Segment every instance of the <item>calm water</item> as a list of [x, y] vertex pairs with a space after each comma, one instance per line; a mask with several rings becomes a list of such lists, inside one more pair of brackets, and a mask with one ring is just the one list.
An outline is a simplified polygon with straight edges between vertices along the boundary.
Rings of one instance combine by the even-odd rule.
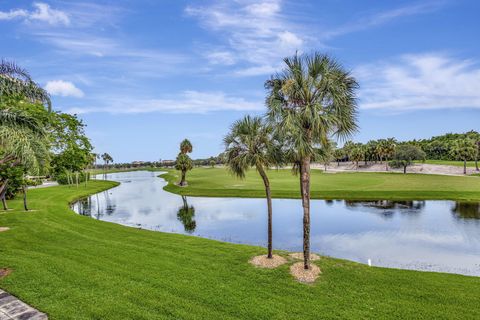
[[[437, 271], [480, 276], [480, 203], [458, 203], [451, 201], [372, 201], [366, 202], [313, 200], [311, 204], [311, 243], [312, 251], [325, 255], [366, 263], [370, 258], [373, 265], [409, 269]], [[166, 192], [161, 188], [167, 183], [152, 172], [109, 173], [107, 179], [121, 182], [121, 186], [92, 196], [73, 205], [76, 212], [96, 219], [153, 230], [188, 234], [232, 242], [266, 246], [266, 201], [262, 199], [184, 197]], [[273, 199], [273, 238], [274, 248], [298, 251], [302, 249], [302, 209], [299, 200]]]

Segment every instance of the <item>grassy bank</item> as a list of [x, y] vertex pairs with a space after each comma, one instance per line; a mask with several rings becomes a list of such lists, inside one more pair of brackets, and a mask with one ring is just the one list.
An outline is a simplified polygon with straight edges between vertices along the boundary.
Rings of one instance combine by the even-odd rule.
[[[364, 200], [375, 199], [410, 200], [441, 199], [464, 200], [480, 201], [480, 180], [476, 177], [465, 177], [434, 175], [390, 173], [324, 173], [318, 170], [312, 170], [311, 187], [312, 198], [325, 199], [351, 199]], [[164, 188], [168, 191], [182, 195], [224, 197], [264, 197], [264, 188], [261, 179], [255, 170], [250, 170], [243, 181], [231, 176], [224, 168], [195, 168], [187, 174], [188, 187], [179, 187], [174, 184], [179, 180], [178, 172], [171, 170], [161, 176], [170, 183]], [[299, 198], [299, 186], [298, 177], [292, 175], [290, 170], [270, 170], [268, 174], [271, 180], [272, 192], [273, 197], [280, 198]]]
[[193, 237], [134, 229], [77, 215], [69, 210], [67, 203], [86, 194], [102, 190], [115, 185], [107, 181], [94, 181], [87, 187], [56, 187], [32, 190], [30, 194], [31, 207], [37, 211], [22, 212], [20, 200], [9, 203], [14, 210], [0, 214], [0, 225], [11, 227], [9, 231], [0, 233], [0, 266], [14, 269], [10, 275], [0, 280], [1, 287], [50, 315], [50, 319], [310, 319], [370, 319], [375, 318], [434, 319], [479, 319], [480, 278], [455, 275], [376, 268], [336, 259], [323, 258], [318, 263], [323, 272], [316, 284], [310, 286], [296, 283], [288, 273], [288, 265], [275, 270], [256, 269], [247, 263], [251, 256], [265, 252], [262, 248], [224, 243]]

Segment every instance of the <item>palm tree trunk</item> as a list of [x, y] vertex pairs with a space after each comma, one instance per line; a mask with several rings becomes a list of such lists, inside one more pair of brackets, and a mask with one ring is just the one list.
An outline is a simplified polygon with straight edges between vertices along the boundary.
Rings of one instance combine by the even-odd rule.
[[406, 171], [407, 167], [408, 166], [404, 165], [404, 172], [402, 173], [406, 174]]
[[27, 211], [29, 210], [27, 204], [27, 187], [25, 184], [23, 187], [23, 200], [24, 210]]
[[182, 170], [181, 173], [181, 177], [180, 186], [184, 186], [185, 184], [186, 175], [186, 171], [184, 170]]
[[389, 171], [389, 168], [388, 161], [385, 157], [385, 163], [386, 171]]
[[264, 183], [267, 201], [268, 219], [268, 233], [267, 231], [268, 253], [267, 258], [272, 258], [272, 203], [271, 192], [269, 182], [269, 180], [263, 168], [264, 167], [259, 166], [258, 168], [259, 174], [260, 174], [262, 178]]
[[0, 196], [3, 206], [3, 208], [5, 211], [9, 209], [8, 208], [6, 201], [6, 195], [8, 183], [8, 179], [6, 179], [0, 186]]
[[467, 172], [467, 162], [465, 158], [464, 160], [464, 173], [466, 176]]
[[304, 265], [304, 269], [310, 269], [310, 157], [305, 157], [302, 162], [300, 177], [301, 181], [302, 203], [304, 216], [303, 217], [303, 243]]

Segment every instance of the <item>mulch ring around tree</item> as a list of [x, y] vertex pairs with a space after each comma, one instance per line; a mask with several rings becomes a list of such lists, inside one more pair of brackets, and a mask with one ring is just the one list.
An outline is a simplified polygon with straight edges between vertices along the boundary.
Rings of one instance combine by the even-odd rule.
[[[304, 258], [302, 251], [297, 253], [293, 253], [289, 254], [289, 257], [296, 260], [303, 260]], [[320, 256], [312, 253], [311, 255], [310, 253], [310, 261], [315, 261], [320, 260]]]
[[0, 268], [0, 279], [2, 279], [7, 276], [12, 272], [12, 270], [8, 268]]
[[2, 232], [10, 230], [10, 228], [6, 227], [0, 227], [0, 232]]
[[308, 270], [304, 269], [304, 263], [302, 262], [297, 262], [290, 267], [290, 272], [291, 274], [297, 281], [310, 284], [314, 282], [318, 277], [321, 272], [319, 267], [314, 264], [310, 264], [310, 268]]
[[272, 258], [267, 258], [267, 255], [259, 255], [261, 256], [256, 256], [252, 258], [249, 262], [253, 265], [257, 267], [266, 268], [275, 268], [288, 262], [285, 258], [278, 255], [272, 255]]

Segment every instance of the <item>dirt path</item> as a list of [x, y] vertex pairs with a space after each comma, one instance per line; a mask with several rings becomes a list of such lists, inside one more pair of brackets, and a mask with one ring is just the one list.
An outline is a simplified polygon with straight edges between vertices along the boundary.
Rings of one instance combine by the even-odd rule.
[[[422, 164], [415, 164], [407, 168], [407, 173], [437, 174], [444, 175], [463, 176], [463, 167], [446, 165]], [[386, 172], [385, 163], [370, 164], [366, 165], [363, 162], [359, 163], [359, 168], [355, 170], [355, 165], [350, 162], [344, 162], [338, 166], [337, 163], [331, 163], [327, 168], [326, 172]], [[320, 164], [312, 164], [312, 168], [325, 170], [325, 166]], [[389, 168], [389, 172], [403, 172], [403, 168]], [[467, 168], [467, 174], [479, 173], [473, 168]]]

